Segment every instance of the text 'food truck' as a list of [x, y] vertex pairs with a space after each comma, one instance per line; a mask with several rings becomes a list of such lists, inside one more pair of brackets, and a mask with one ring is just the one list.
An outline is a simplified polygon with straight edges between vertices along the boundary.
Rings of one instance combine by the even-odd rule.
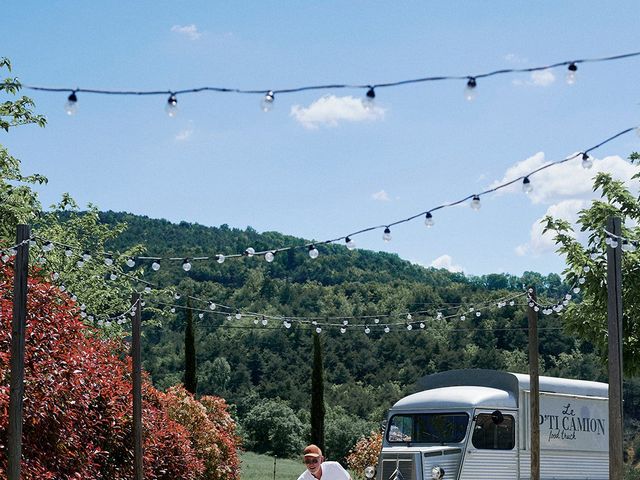
[[[401, 399], [390, 409], [378, 464], [367, 469], [366, 476], [380, 480], [478, 480], [530, 479], [531, 444], [530, 435], [531, 428], [529, 376], [488, 370], [456, 370], [427, 376], [420, 382], [424, 390]], [[541, 479], [591, 480], [608, 479], [608, 385], [604, 383], [547, 377], [539, 377], [540, 471]]]

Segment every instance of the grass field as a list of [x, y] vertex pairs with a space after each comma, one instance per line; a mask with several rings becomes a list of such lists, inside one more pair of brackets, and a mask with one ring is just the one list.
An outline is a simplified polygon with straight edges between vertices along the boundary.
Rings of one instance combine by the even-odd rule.
[[271, 479], [284, 480], [296, 480], [305, 468], [301, 461], [297, 461], [288, 459], [276, 459], [276, 474], [274, 478], [274, 458], [270, 456], [257, 454], [250, 452], [242, 452], [240, 456], [241, 462], [241, 480], [267, 480]]

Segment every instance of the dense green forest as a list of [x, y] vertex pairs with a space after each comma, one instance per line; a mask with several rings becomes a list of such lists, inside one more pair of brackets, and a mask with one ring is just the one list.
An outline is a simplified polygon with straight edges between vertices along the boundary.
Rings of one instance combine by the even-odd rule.
[[[526, 302], [522, 296], [512, 305], [496, 308], [497, 300], [522, 292], [525, 285], [535, 285], [539, 297], [554, 302], [569, 290], [558, 275], [527, 272], [521, 277], [505, 274], [492, 274], [474, 277], [414, 265], [391, 254], [347, 249], [337, 245], [322, 245], [319, 258], [311, 260], [303, 248], [279, 253], [271, 264], [258, 257], [232, 258], [219, 265], [214, 259], [193, 262], [193, 268], [186, 273], [177, 262], [166, 263], [156, 272], [143, 263], [144, 278], [158, 285], [247, 311], [290, 317], [330, 317], [378, 315], [411, 311], [434, 311], [434, 316], [420, 329], [393, 328], [388, 334], [374, 324], [367, 335], [362, 328], [325, 328], [321, 335], [324, 357], [327, 412], [327, 449], [330, 456], [340, 459], [359, 436], [378, 427], [386, 411], [397, 399], [416, 389], [416, 381], [424, 375], [456, 368], [487, 368], [527, 373], [527, 333]], [[227, 320], [225, 316], [205, 314], [194, 316], [197, 365], [197, 394], [219, 394], [234, 405], [247, 448], [284, 455], [292, 455], [308, 435], [312, 361], [312, 326], [295, 323], [288, 329], [279, 324], [257, 325], [249, 318]], [[213, 228], [184, 222], [177, 224], [129, 214], [105, 212], [100, 217], [107, 224], [126, 223], [128, 228], [108, 247], [121, 251], [142, 243], [148, 255], [162, 257], [194, 257], [243, 252], [248, 246], [258, 250], [305, 244], [304, 240], [273, 232], [259, 233], [252, 229]], [[561, 315], [540, 315], [540, 348], [542, 372], [546, 375], [606, 381], [604, 364], [590, 344], [563, 332]], [[143, 361], [155, 384], [162, 389], [183, 381], [185, 366], [185, 311], [178, 308], [175, 313], [156, 319], [149, 313], [145, 317]], [[626, 412], [630, 420], [638, 417], [638, 384], [631, 380], [626, 386]], [[487, 305], [479, 317], [435, 319], [435, 311], [462, 312], [474, 305]], [[186, 305], [185, 296], [173, 301], [177, 307]]]

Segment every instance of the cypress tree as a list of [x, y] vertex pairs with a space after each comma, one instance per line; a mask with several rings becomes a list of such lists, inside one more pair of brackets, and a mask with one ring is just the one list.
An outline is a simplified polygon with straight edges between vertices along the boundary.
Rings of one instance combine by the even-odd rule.
[[185, 336], [185, 362], [184, 385], [186, 390], [195, 395], [197, 387], [196, 360], [195, 345], [195, 338], [192, 312], [189, 298], [187, 300]]
[[324, 450], [325, 446], [324, 431], [325, 407], [324, 398], [324, 381], [322, 351], [320, 335], [314, 332], [313, 337], [313, 365], [311, 383], [311, 442]]

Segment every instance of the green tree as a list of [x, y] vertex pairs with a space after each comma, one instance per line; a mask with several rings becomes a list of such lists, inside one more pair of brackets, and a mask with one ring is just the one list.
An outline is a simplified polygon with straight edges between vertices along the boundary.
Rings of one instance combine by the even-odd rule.
[[[10, 155], [6, 148], [0, 145], [0, 241], [9, 244], [15, 239], [16, 225], [21, 224], [29, 224], [35, 219], [40, 209], [40, 204], [35, 193], [29, 186], [48, 182], [45, 177], [37, 174], [25, 175], [21, 174], [21, 164], [20, 160]], [[23, 96], [14, 100], [8, 99], [0, 103], [0, 127], [7, 132], [12, 128], [17, 126], [35, 124], [43, 128], [47, 122], [44, 117], [33, 112], [33, 101], [27, 97]], [[16, 78], [8, 77], [0, 81], [0, 95], [16, 96], [21, 88], [20, 82]], [[11, 62], [6, 58], [0, 58], [0, 70], [5, 69], [11, 73]]]
[[314, 331], [313, 338], [313, 364], [311, 384], [311, 442], [319, 446], [321, 450], [324, 450], [325, 444], [324, 432], [325, 412], [323, 363], [321, 338], [319, 334]]
[[299, 453], [303, 447], [303, 439], [304, 427], [294, 412], [284, 400], [277, 399], [262, 400], [253, 406], [242, 421], [242, 429], [245, 434], [244, 439], [244, 445], [249, 449], [261, 453], [268, 453], [284, 457], [292, 457]]
[[[638, 239], [640, 235], [640, 200], [632, 194], [624, 183], [613, 179], [610, 174], [600, 172], [595, 176], [593, 189], [600, 192], [601, 199], [592, 201], [590, 206], [579, 213], [578, 223], [580, 230], [587, 234], [587, 243], [585, 247], [575, 237], [573, 228], [567, 221], [546, 216], [544, 231], [554, 232], [559, 253], [566, 255], [567, 267], [565, 271], [568, 281], [581, 287], [582, 302], [570, 303], [563, 316], [567, 330], [596, 346], [603, 359], [607, 357], [607, 268], [606, 257], [607, 249], [605, 229], [608, 217], [620, 217], [622, 224], [622, 234], [624, 238]], [[636, 252], [624, 252], [622, 262], [623, 329], [624, 333], [623, 348], [625, 374], [630, 375], [640, 373], [640, 291], [640, 255]], [[632, 154], [630, 158], [633, 162], [638, 160], [638, 154]], [[631, 177], [635, 179], [640, 178], [640, 172]]]

